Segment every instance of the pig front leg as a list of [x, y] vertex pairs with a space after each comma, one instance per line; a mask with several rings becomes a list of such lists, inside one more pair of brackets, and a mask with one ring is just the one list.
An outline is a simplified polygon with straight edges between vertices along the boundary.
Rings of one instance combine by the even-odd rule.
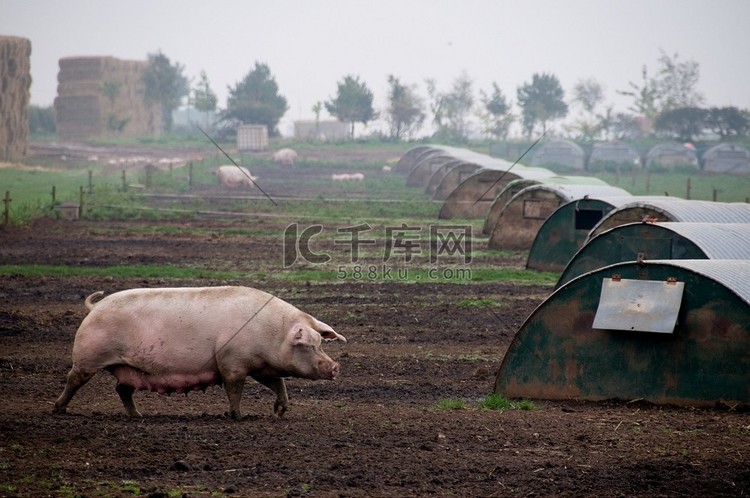
[[278, 417], [282, 417], [288, 406], [288, 396], [284, 380], [279, 377], [275, 377], [256, 375], [251, 375], [255, 380], [272, 390], [276, 393], [277, 398], [274, 404], [274, 412]]
[[127, 413], [131, 417], [142, 417], [142, 414], [138, 410], [133, 399], [133, 395], [135, 388], [131, 386], [120, 384], [118, 383], [115, 389], [119, 396]]

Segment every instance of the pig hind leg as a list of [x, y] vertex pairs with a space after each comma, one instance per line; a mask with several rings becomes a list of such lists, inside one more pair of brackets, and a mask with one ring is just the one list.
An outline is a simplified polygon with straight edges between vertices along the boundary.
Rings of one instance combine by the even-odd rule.
[[284, 414], [288, 406], [288, 397], [284, 379], [277, 377], [272, 377], [256, 375], [251, 375], [255, 380], [264, 385], [275, 392], [277, 396], [277, 398], [274, 404], [274, 413], [280, 417]]
[[84, 372], [74, 365], [69, 372], [67, 376], [66, 385], [62, 393], [55, 403], [53, 410], [53, 413], [65, 413], [68, 405], [75, 393], [95, 375], [96, 371], [90, 372]]

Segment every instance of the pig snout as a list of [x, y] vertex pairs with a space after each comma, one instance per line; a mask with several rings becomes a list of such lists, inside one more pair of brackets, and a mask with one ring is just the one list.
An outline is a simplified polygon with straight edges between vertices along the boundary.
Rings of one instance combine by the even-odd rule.
[[318, 373], [318, 378], [324, 380], [335, 380], [340, 372], [340, 367], [338, 363], [329, 358], [327, 359], [321, 359], [318, 363], [317, 367]]

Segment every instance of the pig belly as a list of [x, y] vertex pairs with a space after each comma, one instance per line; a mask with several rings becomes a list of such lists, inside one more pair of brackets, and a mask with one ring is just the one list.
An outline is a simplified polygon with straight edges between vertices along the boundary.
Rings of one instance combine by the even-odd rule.
[[202, 391], [211, 386], [222, 384], [222, 379], [217, 371], [206, 371], [198, 373], [173, 373], [151, 374], [127, 365], [116, 365], [107, 369], [116, 377], [118, 384], [129, 386], [139, 390], [146, 390], [156, 392], [160, 394], [185, 393], [192, 391]]

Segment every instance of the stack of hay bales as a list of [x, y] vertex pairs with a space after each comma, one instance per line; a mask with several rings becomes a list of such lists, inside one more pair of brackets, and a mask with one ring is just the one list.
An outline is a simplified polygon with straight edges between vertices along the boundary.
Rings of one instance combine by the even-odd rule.
[[28, 146], [28, 110], [31, 83], [30, 68], [31, 43], [28, 39], [9, 36], [0, 36], [0, 161], [17, 161], [27, 154]]
[[58, 138], [62, 141], [74, 142], [83, 141], [92, 137], [97, 137], [158, 135], [161, 129], [161, 115], [158, 105], [147, 105], [144, 101], [144, 87], [141, 76], [148, 66], [148, 61], [130, 61], [120, 60], [113, 57], [70, 57], [59, 60], [60, 69], [58, 76], [58, 96], [54, 101]]

